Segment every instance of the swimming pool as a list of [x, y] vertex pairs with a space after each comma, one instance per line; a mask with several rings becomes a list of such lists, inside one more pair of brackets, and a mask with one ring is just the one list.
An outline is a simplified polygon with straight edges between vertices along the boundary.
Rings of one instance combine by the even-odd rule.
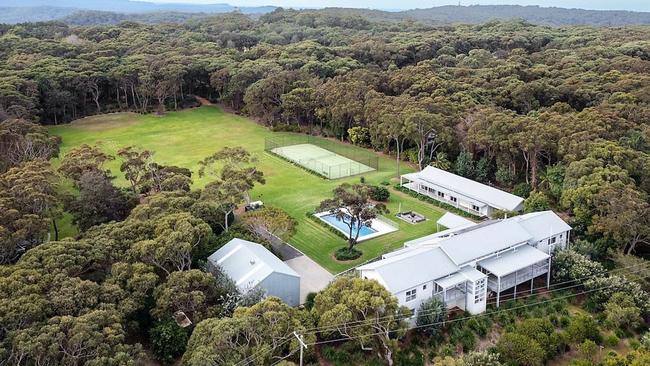
[[[347, 223], [351, 222], [350, 221], [350, 216], [345, 214], [345, 218], [341, 219], [337, 218], [337, 214], [326, 214], [318, 217], [322, 220], [328, 223], [329, 225], [334, 227], [345, 234], [347, 236], [349, 236], [349, 227]], [[378, 231], [373, 228], [368, 226], [362, 225], [359, 232], [359, 239], [365, 236], [376, 234]], [[357, 226], [355, 223], [352, 230], [353, 235], [356, 235]]]

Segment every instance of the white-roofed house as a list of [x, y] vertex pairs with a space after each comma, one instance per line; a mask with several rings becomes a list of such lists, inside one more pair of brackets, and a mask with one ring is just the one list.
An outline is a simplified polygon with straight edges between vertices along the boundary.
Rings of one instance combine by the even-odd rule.
[[408, 242], [399, 250], [383, 255], [381, 260], [357, 267], [361, 277], [377, 280], [396, 296], [401, 304], [416, 311], [424, 300], [434, 296], [442, 298], [449, 307], [458, 307], [474, 314], [485, 312], [489, 290], [495, 294], [497, 307], [502, 292], [512, 289], [515, 297], [518, 285], [529, 282], [532, 291], [534, 279], [545, 275], [547, 286], [550, 280], [551, 251], [556, 248], [564, 248], [568, 242], [570, 227], [551, 210], [499, 220], [492, 220], [472, 225], [464, 225]]
[[513, 211], [517, 212], [523, 210], [524, 199], [515, 195], [452, 173], [428, 165], [420, 172], [405, 174], [400, 177], [401, 186], [461, 209], [467, 212], [481, 217], [490, 216], [495, 210]]
[[219, 269], [232, 279], [241, 292], [245, 293], [257, 288], [262, 289], [267, 296], [274, 296], [279, 298], [290, 306], [298, 306], [300, 302], [300, 276], [292, 269], [262, 245], [241, 239], [235, 238], [230, 241], [208, 257], [208, 264]]

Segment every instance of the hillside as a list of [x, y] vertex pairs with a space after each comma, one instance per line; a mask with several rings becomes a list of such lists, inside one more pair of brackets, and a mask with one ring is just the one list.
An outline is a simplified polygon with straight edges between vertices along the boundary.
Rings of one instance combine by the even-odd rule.
[[[126, 0], [102, 1], [62, 0], [52, 7], [50, 2], [39, 0], [6, 0], [0, 8], [0, 23], [12, 24], [16, 23], [55, 20], [61, 20], [73, 25], [116, 24], [123, 21], [133, 21], [151, 24], [169, 22], [178, 23], [212, 14], [238, 11], [244, 14], [264, 14], [276, 10], [276, 6], [238, 7], [227, 4], [196, 4], [154, 3]], [[394, 12], [369, 9], [327, 8], [316, 10], [299, 10], [304, 13], [317, 12], [333, 15], [360, 16], [373, 21], [387, 21], [391, 22], [410, 21], [417, 21], [429, 24], [453, 24], [457, 23], [478, 24], [496, 20], [522, 19], [532, 24], [556, 26], [575, 25], [610, 26], [639, 25], [650, 24], [650, 13], [646, 12], [570, 9], [551, 7], [507, 5], [472, 5], [470, 6], [443, 6]]]

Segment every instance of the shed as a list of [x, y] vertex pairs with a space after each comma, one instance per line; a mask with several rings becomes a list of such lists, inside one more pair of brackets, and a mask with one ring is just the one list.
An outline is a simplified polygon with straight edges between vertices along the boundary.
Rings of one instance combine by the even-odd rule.
[[300, 302], [300, 277], [295, 271], [260, 244], [241, 239], [235, 238], [208, 257], [208, 263], [220, 269], [233, 280], [243, 294], [255, 288], [260, 288], [264, 290], [267, 296], [275, 296], [292, 306], [298, 306]]

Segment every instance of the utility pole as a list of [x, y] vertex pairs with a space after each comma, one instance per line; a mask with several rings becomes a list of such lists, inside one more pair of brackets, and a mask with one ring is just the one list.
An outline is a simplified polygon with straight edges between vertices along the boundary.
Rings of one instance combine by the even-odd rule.
[[298, 340], [300, 344], [300, 366], [303, 366], [303, 350], [307, 348], [307, 347], [303, 340], [303, 336], [302, 335], [298, 335], [295, 331], [293, 333], [294, 335]]

